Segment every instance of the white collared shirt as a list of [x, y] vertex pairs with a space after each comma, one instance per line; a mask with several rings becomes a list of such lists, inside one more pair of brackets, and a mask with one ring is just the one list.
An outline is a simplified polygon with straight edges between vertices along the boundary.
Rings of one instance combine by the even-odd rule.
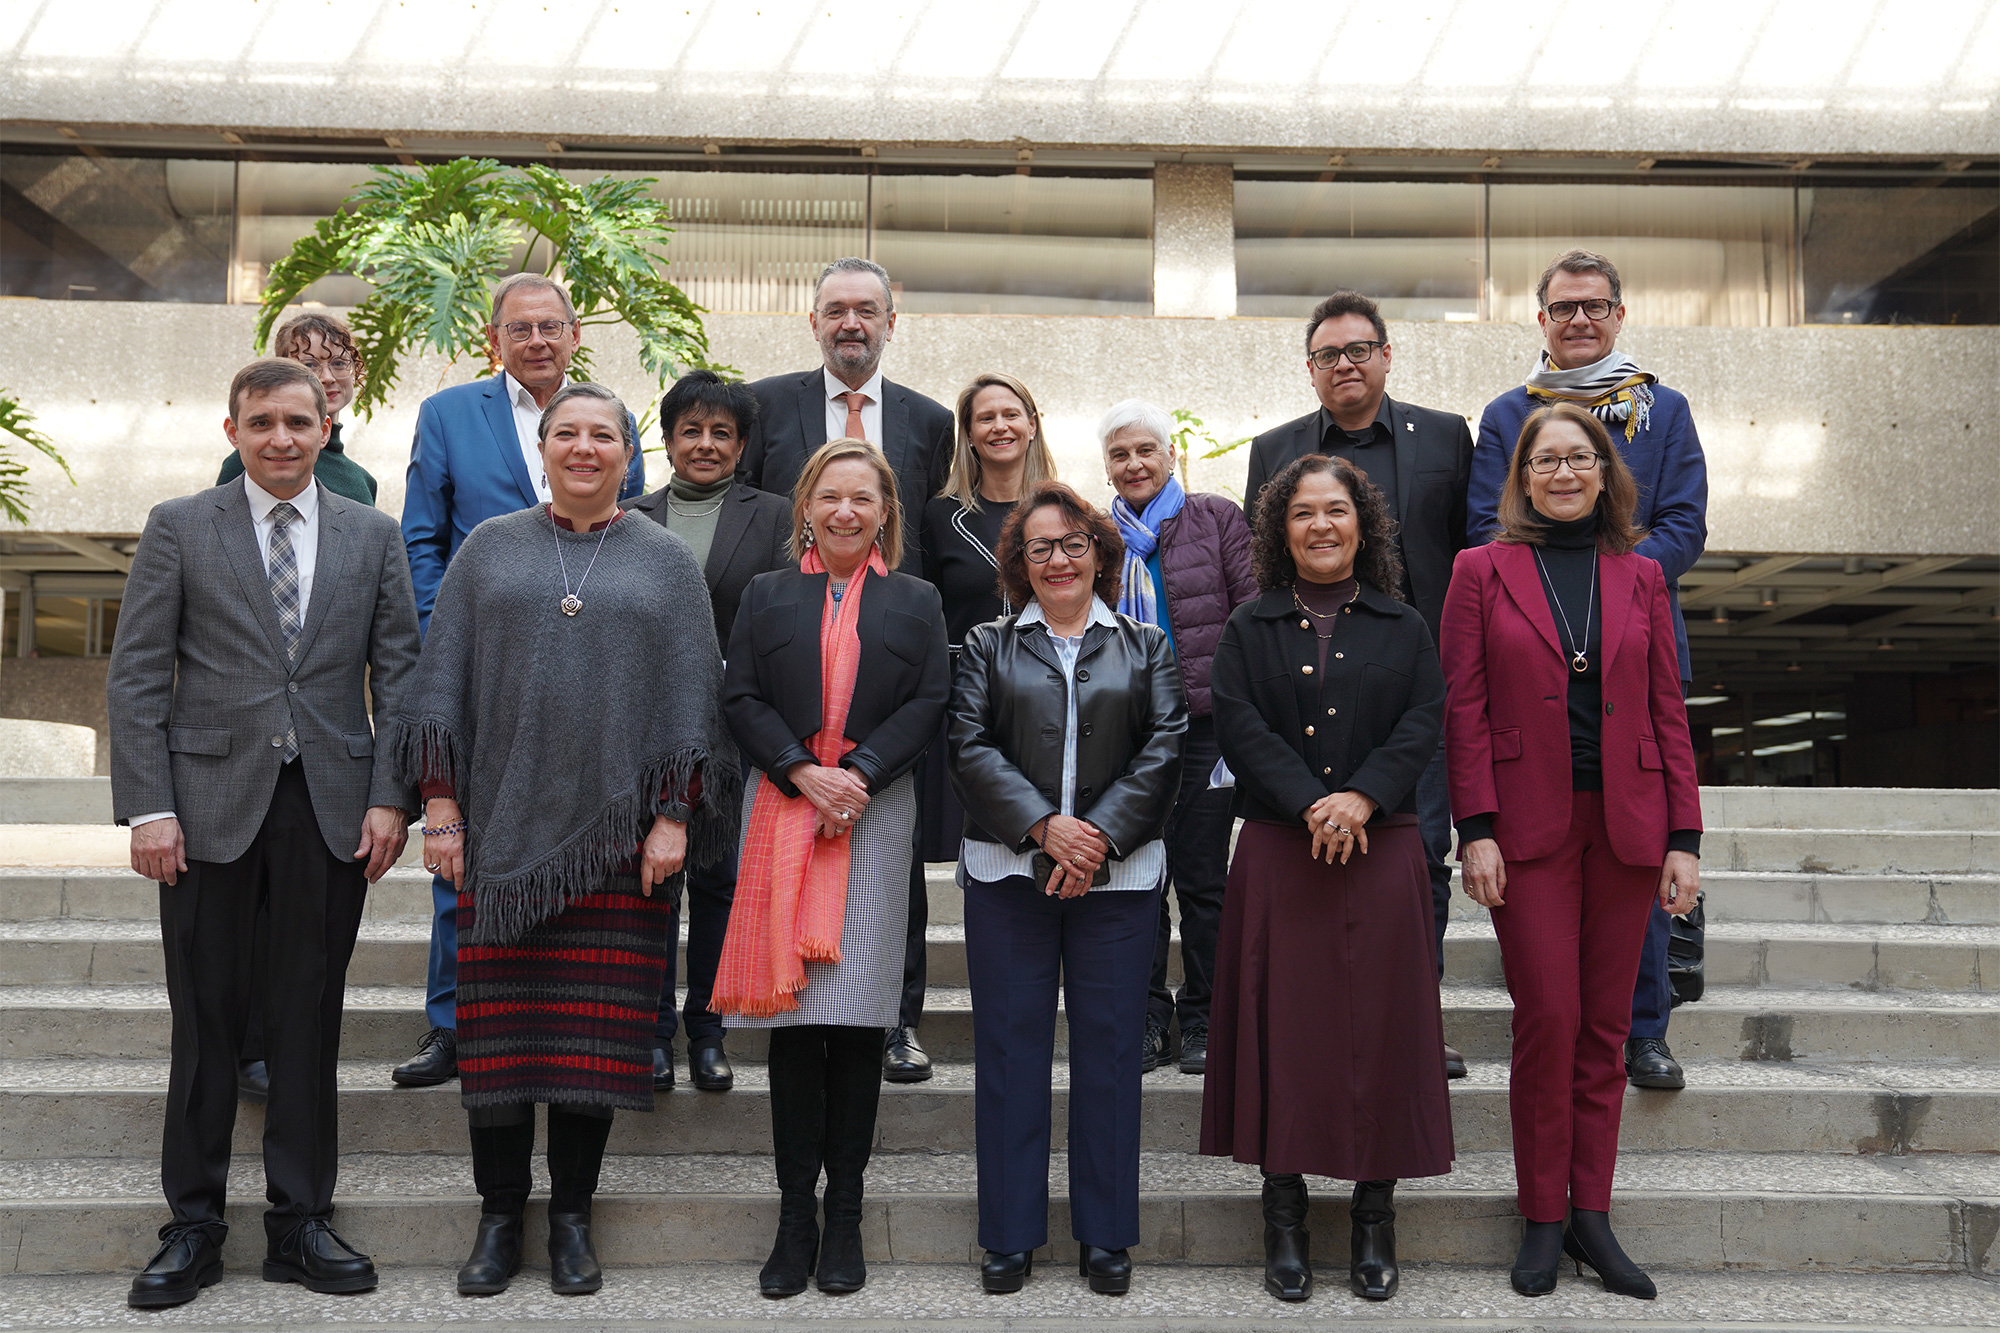
[[529, 389], [503, 370], [501, 380], [510, 405], [520, 447], [530, 480], [539, 501], [546, 503], [552, 501], [552, 493], [548, 483], [539, 445], [539, 426], [542, 413]]
[[[1018, 617], [1017, 625], [1043, 625], [1066, 677], [1067, 708], [1060, 813], [1074, 815], [1079, 726], [1075, 674], [1084, 636], [1062, 637], [1049, 628], [1039, 601], [1031, 601]], [[1002, 844], [963, 838], [959, 863], [960, 875], [991, 884], [1012, 876], [1032, 877], [1035, 852], [1014, 853]], [[1159, 886], [1165, 869], [1164, 842], [1158, 838], [1136, 848], [1121, 860], [1111, 859], [1109, 882], [1093, 887], [1092, 891], [1144, 891]], [[1085, 632], [1094, 624], [1116, 629], [1117, 619], [1101, 598], [1093, 595]]]
[[[826, 409], [827, 441], [837, 440], [847, 436], [848, 408], [845, 396], [851, 390], [829, 370], [823, 369], [823, 377], [827, 398]], [[879, 369], [857, 390], [867, 398], [861, 409], [863, 430], [866, 440], [881, 449], [886, 449], [882, 434], [882, 376]]]

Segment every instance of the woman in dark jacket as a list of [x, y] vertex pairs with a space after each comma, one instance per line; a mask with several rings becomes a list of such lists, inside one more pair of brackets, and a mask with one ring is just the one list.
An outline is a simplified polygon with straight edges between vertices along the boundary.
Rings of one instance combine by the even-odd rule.
[[[692, 370], [675, 383], [661, 401], [660, 418], [672, 475], [667, 486], [627, 504], [687, 542], [702, 569], [709, 594], [719, 643], [728, 645], [741, 596], [755, 575], [790, 566], [790, 505], [783, 499], [738, 482], [736, 470], [759, 409], [756, 397], [744, 384], [727, 382], [710, 370]], [[678, 1026], [685, 1021], [691, 1081], [702, 1091], [728, 1091], [733, 1085], [733, 1070], [724, 1051], [723, 1024], [708, 1004], [735, 888], [736, 860], [733, 854], [724, 863], [690, 869], [686, 887], [688, 993], [680, 1014], [676, 1015], [676, 950], [670, 946], [655, 1034], [654, 1087], [662, 1092], [674, 1086], [673, 1043]], [[668, 939], [677, 941], [682, 908], [674, 908]]]
[[1235, 777], [1237, 812], [1245, 818], [1230, 873], [1218, 960], [1214, 1032], [1204, 1098], [1201, 1152], [1262, 1166], [1267, 1289], [1281, 1300], [1305, 1300], [1312, 1291], [1303, 1173], [1353, 1180], [1350, 1281], [1357, 1295], [1386, 1301], [1398, 1288], [1392, 1195], [1397, 1178], [1444, 1175], [1454, 1159], [1434, 954], [1429, 880], [1416, 814], [1415, 783], [1438, 745], [1444, 690], [1437, 652], [1420, 613], [1400, 599], [1401, 573], [1393, 521], [1380, 491], [1345, 460], [1310, 454], [1280, 471], [1259, 496], [1255, 552], [1262, 597], [1234, 612], [1217, 649], [1212, 679], [1222, 751]]
[[[848, 438], [820, 447], [795, 486], [793, 540], [799, 567], [759, 574], [741, 600], [727, 655], [722, 706], [743, 755], [757, 771], [745, 795], [737, 888], [710, 1003], [731, 1027], [769, 1028], [770, 1099], [776, 1173], [782, 1197], [778, 1235], [759, 1284], [767, 1297], [794, 1296], [815, 1272], [822, 1292], [855, 1292], [866, 1280], [859, 1227], [863, 1177], [873, 1144], [885, 1031], [895, 1023], [900, 995], [916, 806], [911, 770], [935, 731], [949, 693], [949, 672], [941, 602], [931, 584], [893, 571], [901, 560], [902, 526], [894, 475], [879, 448]], [[822, 1167], [826, 1176], [824, 1236], [815, 1195]]]
[[1176, 458], [1171, 417], [1143, 399], [1130, 399], [1113, 406], [1097, 424], [1108, 479], [1117, 494], [1111, 510], [1126, 546], [1118, 611], [1163, 628], [1177, 657], [1190, 711], [1181, 781], [1166, 828], [1168, 875], [1179, 904], [1183, 983], [1177, 999], [1168, 984], [1170, 917], [1163, 890], [1144, 1033], [1144, 1068], [1150, 1070], [1170, 1059], [1169, 1033], [1178, 1012], [1181, 1072], [1199, 1074], [1206, 1069], [1210, 999], [1232, 824], [1228, 792], [1210, 784], [1219, 752], [1209, 696], [1211, 661], [1229, 614], [1256, 595], [1249, 526], [1237, 504], [1220, 495], [1185, 491], [1175, 476]]
[[955, 677], [949, 725], [954, 780], [967, 813], [958, 878], [964, 891], [967, 964], [975, 1007], [976, 1117], [982, 1281], [988, 1292], [1018, 1292], [1047, 1236], [1052, 1064], [1059, 977], [1068, 1018], [1070, 1215], [1082, 1273], [1096, 1292], [1122, 1295], [1130, 1285], [1129, 1247], [1139, 1240], [1138, 1195], [1141, 1058], [1131, 1038], [1142, 1018], [1165, 853], [1161, 837], [1179, 774], [1186, 708], [1178, 672], [1161, 630], [1113, 612], [1123, 551], [1116, 527], [1061, 483], [1044, 482], [1023, 501], [1000, 532], [1000, 573], [1021, 613], [970, 629]]

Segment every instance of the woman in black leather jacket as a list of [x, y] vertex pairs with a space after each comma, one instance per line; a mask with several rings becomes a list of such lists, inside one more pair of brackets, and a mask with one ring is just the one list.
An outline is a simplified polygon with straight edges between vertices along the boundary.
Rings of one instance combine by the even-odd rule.
[[1061, 483], [1043, 482], [1010, 515], [999, 536], [1000, 578], [1020, 613], [968, 631], [948, 713], [952, 777], [967, 813], [958, 871], [965, 902], [967, 964], [975, 1007], [976, 1113], [982, 1282], [989, 1293], [1019, 1291], [1047, 1234], [1052, 1065], [1058, 977], [1064, 994], [1070, 1045], [1070, 1181], [1072, 1231], [1080, 1246], [1079, 1270], [1097, 1293], [1123, 1294], [1130, 1285], [1129, 1247], [1139, 1240], [1138, 1189], [1141, 1052], [1132, 1037], [1143, 1025], [1165, 856], [1161, 836], [1178, 786], [1188, 713], [1178, 666], [1163, 630], [1109, 610], [1117, 595], [1124, 545], [1114, 524]]

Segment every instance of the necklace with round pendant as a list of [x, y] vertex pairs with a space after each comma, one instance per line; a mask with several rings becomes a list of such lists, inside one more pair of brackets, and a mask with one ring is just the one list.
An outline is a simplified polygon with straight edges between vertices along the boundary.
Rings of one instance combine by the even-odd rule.
[[583, 574], [578, 581], [575, 590], [571, 590], [567, 577], [566, 565], [560, 531], [555, 532], [556, 545], [564, 588], [564, 595], [558, 603], [559, 609], [564, 616], [571, 618], [578, 616], [583, 608], [580, 592], [590, 573], [608, 535], [611, 526], [608, 522], [600, 532], [600, 538]]

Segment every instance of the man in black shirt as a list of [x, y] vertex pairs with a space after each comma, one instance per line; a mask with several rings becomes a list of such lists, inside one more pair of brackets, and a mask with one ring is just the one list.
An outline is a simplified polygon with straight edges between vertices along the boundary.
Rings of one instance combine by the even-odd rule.
[[[1316, 453], [1348, 459], [1379, 488], [1399, 522], [1405, 598], [1421, 612], [1435, 640], [1456, 553], [1465, 546], [1465, 519], [1473, 440], [1467, 421], [1457, 414], [1396, 402], [1384, 390], [1393, 357], [1385, 324], [1374, 301], [1353, 291], [1339, 291], [1317, 305], [1306, 325], [1307, 368], [1320, 406], [1315, 411], [1260, 435], [1252, 442], [1244, 502], [1254, 527], [1257, 498], [1266, 482], [1295, 459]], [[1442, 745], [1418, 784], [1419, 818], [1431, 877], [1439, 967], [1450, 896], [1450, 815]], [[1453, 1078], [1465, 1074], [1463, 1059], [1447, 1046], [1447, 1071]]]

